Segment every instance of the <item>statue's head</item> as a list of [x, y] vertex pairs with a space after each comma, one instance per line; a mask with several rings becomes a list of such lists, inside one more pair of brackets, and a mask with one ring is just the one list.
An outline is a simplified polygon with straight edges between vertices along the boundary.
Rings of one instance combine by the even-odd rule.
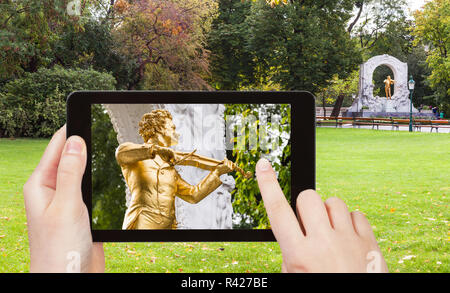
[[178, 142], [179, 134], [175, 132], [176, 127], [172, 120], [172, 116], [170, 112], [164, 109], [156, 109], [148, 113], [144, 114], [139, 124], [139, 133], [143, 139], [147, 143], [156, 143], [159, 145], [169, 147], [177, 144]]

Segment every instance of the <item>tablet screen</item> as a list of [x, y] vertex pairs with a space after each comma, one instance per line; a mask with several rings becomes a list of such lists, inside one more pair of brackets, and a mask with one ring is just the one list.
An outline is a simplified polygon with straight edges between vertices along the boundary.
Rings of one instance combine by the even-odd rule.
[[165, 230], [214, 229], [271, 229], [254, 174], [256, 162], [263, 157], [271, 161], [283, 191], [289, 202], [291, 195], [291, 104], [124, 104], [118, 103], [108, 104], [92, 103], [91, 111], [92, 230]]

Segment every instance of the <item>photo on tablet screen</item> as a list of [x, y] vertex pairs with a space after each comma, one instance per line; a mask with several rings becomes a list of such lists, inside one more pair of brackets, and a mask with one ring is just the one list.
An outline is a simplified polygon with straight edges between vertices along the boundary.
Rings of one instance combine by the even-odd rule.
[[264, 157], [271, 161], [283, 191], [289, 202], [291, 191], [291, 104], [118, 104], [91, 104], [92, 230], [119, 230], [244, 229], [270, 229], [270, 224], [267, 217], [254, 173], [257, 160]]

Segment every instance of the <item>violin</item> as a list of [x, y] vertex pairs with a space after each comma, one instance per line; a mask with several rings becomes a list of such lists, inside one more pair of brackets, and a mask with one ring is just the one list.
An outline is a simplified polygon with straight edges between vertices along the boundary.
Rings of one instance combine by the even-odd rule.
[[[180, 165], [191, 166], [199, 168], [206, 170], [211, 171], [219, 164], [223, 163], [223, 161], [196, 154], [195, 155], [196, 149], [189, 153], [174, 150], [174, 153], [181, 158], [171, 163], [171, 165]], [[241, 173], [247, 180], [253, 176], [253, 173], [249, 171], [246, 172], [235, 163], [233, 161], [233, 170]]]

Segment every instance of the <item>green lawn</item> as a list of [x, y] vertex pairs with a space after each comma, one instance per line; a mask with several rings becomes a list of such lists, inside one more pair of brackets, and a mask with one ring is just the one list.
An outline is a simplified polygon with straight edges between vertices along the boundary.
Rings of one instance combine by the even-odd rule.
[[[324, 197], [337, 196], [343, 199], [353, 211], [357, 209], [366, 213], [373, 227], [391, 272], [450, 272], [449, 259], [449, 212], [448, 208], [450, 192], [450, 135], [444, 134], [416, 133], [354, 129], [318, 128], [317, 133], [317, 189]], [[107, 272], [280, 272], [281, 256], [277, 243], [107, 243], [105, 247]], [[25, 213], [23, 203], [22, 186], [38, 162], [48, 140], [20, 139], [16, 140], [0, 139], [0, 272], [27, 272], [29, 263]]]

